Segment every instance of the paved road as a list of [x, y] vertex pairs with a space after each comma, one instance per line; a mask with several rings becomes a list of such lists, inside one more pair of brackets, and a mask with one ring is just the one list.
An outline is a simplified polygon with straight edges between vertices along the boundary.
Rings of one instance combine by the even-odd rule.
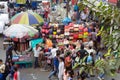
[[[43, 72], [39, 70], [41, 69], [37, 69], [29, 68], [28, 69], [22, 68], [24, 69], [20, 69], [21, 76], [21, 80], [48, 80], [47, 75], [48, 77], [49, 72]], [[0, 59], [3, 59], [5, 62], [5, 50], [3, 50], [3, 39], [4, 38], [0, 37]], [[120, 75], [119, 73], [116, 77], [115, 75], [115, 80], [120, 80]], [[106, 77], [105, 80], [111, 80], [111, 78], [110, 77]], [[93, 78], [95, 79], [88, 79], [91, 80], [97, 80], [97, 78]], [[53, 80], [56, 80], [54, 77]]]

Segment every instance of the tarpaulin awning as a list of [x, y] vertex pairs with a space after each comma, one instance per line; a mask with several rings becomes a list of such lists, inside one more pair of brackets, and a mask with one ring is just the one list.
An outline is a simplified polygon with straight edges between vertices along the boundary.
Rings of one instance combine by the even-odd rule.
[[38, 39], [31, 40], [30, 43], [30, 47], [33, 48], [37, 45], [35, 44], [38, 44], [43, 42], [43, 39], [42, 38], [38, 38]]

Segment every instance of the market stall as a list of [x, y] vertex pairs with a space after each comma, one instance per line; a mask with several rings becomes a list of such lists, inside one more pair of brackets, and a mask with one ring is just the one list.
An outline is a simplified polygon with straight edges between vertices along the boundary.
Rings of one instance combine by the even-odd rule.
[[3, 32], [3, 34], [7, 37], [12, 38], [10, 39], [14, 42], [14, 46], [15, 44], [18, 52], [19, 50], [20, 54], [16, 55], [13, 56], [13, 60], [15, 63], [16, 64], [21, 67], [21, 66], [24, 67], [22, 66], [29, 67], [27, 66], [31, 67], [32, 63], [31, 53], [25, 51], [29, 48], [29, 43], [30, 42], [26, 41], [32, 38], [37, 38], [38, 36], [38, 30], [37, 30], [30, 26], [21, 24], [15, 24], [13, 25], [12, 25]]

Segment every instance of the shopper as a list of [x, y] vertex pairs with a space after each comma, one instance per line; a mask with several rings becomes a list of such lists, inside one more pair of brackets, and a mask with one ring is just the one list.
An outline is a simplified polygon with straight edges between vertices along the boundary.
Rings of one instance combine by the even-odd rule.
[[13, 61], [10, 65], [11, 66], [10, 71], [10, 72], [9, 76], [10, 80], [13, 80], [14, 75], [15, 71], [15, 66]]
[[78, 52], [80, 55], [80, 59], [82, 59], [89, 53], [84, 49], [84, 45], [82, 43], [81, 48]]
[[67, 54], [65, 58], [65, 68], [67, 71], [72, 69], [72, 59], [70, 55], [71, 55], [71, 52], [67, 52]]
[[51, 79], [51, 78], [54, 74], [55, 76], [58, 71], [59, 64], [59, 60], [58, 59], [60, 55], [60, 51], [57, 51], [56, 57], [54, 57], [53, 62], [53, 71], [49, 74], [48, 78]]
[[54, 44], [51, 50], [51, 55], [52, 53], [51, 57], [54, 58], [56, 55], [56, 51], [57, 53], [58, 47], [57, 49], [55, 45]]
[[1, 58], [0, 60], [0, 80], [6, 80], [4, 75], [5, 71], [5, 65], [2, 60]]
[[69, 70], [71, 71], [67, 71], [67, 73], [68, 79], [66, 80], [73, 80], [74, 73], [73, 70]]
[[15, 71], [13, 80], [20, 80], [20, 73], [17, 67], [14, 68]]
[[61, 56], [59, 59], [59, 71], [58, 76], [59, 80], [63, 80], [64, 68], [64, 60]]

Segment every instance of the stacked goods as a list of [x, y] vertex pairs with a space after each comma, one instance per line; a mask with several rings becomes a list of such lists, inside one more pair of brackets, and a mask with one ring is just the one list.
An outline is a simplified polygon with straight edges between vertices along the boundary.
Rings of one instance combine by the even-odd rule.
[[83, 42], [87, 42], [88, 40], [88, 36], [89, 38], [90, 32], [89, 33], [88, 28], [83, 26], [84, 25], [80, 25], [71, 23], [67, 26], [66, 25], [64, 31], [66, 32], [64, 33], [65, 37], [69, 38], [69, 40], [74, 42], [78, 40], [83, 40]]
[[42, 27], [42, 31], [43, 37], [44, 37], [48, 36], [53, 42], [53, 44], [55, 40], [58, 44], [59, 45], [63, 45], [64, 38], [65, 39], [69, 39], [69, 43], [76, 42], [78, 40], [82, 40], [83, 42], [87, 42], [89, 37], [91, 33], [90, 34], [89, 28], [85, 27], [82, 25], [81, 25], [70, 23], [69, 25], [63, 26], [65, 25], [55, 24], [46, 24]]
[[45, 37], [45, 35], [48, 35], [50, 31], [49, 32], [50, 26], [49, 28], [48, 23], [45, 23], [42, 27], [41, 33], [42, 31], [42, 36]]
[[[53, 42], [53, 44], [55, 40], [65, 39], [64, 38], [64, 25], [56, 24], [47, 24], [43, 26], [42, 29], [42, 33], [43, 37], [49, 37]], [[61, 42], [62, 42], [62, 41], [61, 40]], [[60, 43], [60, 42], [59, 41], [59, 43]]]
[[84, 28], [83, 38], [83, 42], [87, 42], [88, 40], [88, 28]]

